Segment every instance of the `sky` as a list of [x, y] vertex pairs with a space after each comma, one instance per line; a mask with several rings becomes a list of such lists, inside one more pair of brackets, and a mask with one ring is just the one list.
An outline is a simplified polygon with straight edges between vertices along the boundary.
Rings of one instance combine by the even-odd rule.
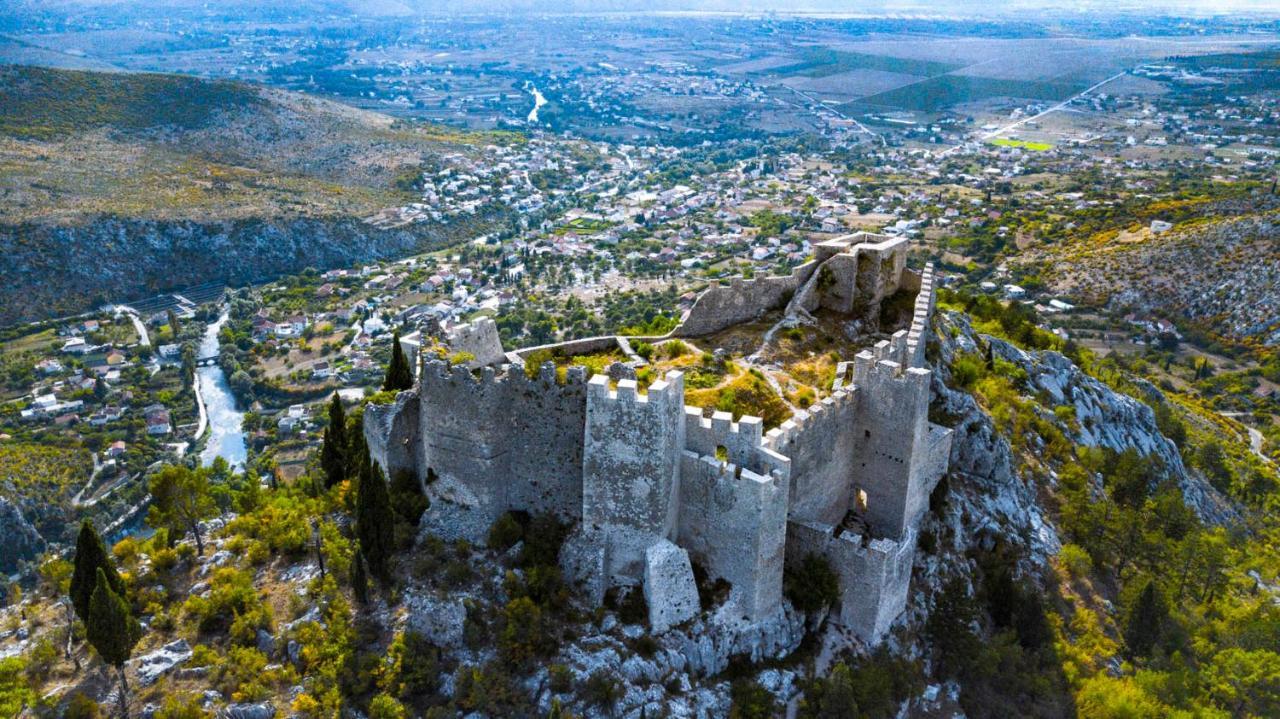
[[[1280, 0], [299, 0], [291, 1], [330, 10], [342, 8], [369, 15], [386, 15], [432, 13], [580, 13], [657, 11], [662, 12], [689, 11], [759, 13], [763, 12], [891, 15], [895, 14], [967, 16], [1017, 16], [1036, 12], [1053, 11], [1103, 13], [1144, 11], [1148, 14], [1210, 15], [1229, 14], [1280, 16]], [[0, 5], [11, 3], [15, 6], [32, 5], [48, 9], [65, 7], [126, 5], [142, 7], [262, 8], [262, 0], [0, 0]]]
[[370, 11], [397, 4], [411, 11], [428, 12], [446, 7], [453, 11], [492, 12], [530, 11], [538, 12], [675, 11], [753, 12], [771, 11], [782, 12], [867, 13], [957, 14], [966, 15], [1015, 14], [1047, 9], [1074, 12], [1113, 12], [1118, 10], [1204, 14], [1269, 12], [1280, 15], [1280, 0], [352, 0], [352, 5], [367, 5]]

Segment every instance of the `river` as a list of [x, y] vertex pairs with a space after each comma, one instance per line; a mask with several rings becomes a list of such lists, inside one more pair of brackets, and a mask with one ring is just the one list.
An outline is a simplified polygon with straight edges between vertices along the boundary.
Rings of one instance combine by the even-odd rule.
[[[242, 427], [244, 414], [237, 409], [235, 399], [230, 390], [228, 381], [221, 367], [216, 364], [197, 368], [197, 379], [210, 427], [208, 440], [200, 456], [202, 465], [209, 466], [217, 456], [221, 456], [235, 468], [243, 468], [247, 455], [247, 447]], [[224, 311], [217, 321], [208, 326], [200, 344], [197, 357], [217, 356], [219, 351], [218, 333], [229, 317]]]
[[526, 83], [526, 88], [534, 97], [535, 104], [527, 117], [527, 121], [531, 123], [538, 122], [539, 109], [548, 103], [546, 99], [536, 86], [531, 83]]

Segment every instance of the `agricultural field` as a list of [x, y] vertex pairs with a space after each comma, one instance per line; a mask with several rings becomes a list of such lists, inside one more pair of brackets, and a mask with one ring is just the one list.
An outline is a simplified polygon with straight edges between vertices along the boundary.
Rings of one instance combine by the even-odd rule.
[[1036, 152], [1043, 152], [1053, 149], [1054, 145], [1050, 143], [1004, 138], [998, 138], [991, 141], [991, 144], [1001, 147], [1018, 148]]

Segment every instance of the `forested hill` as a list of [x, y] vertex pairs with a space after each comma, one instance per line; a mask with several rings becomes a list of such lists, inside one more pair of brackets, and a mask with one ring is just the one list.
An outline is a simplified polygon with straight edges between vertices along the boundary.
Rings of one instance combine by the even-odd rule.
[[481, 145], [514, 139], [408, 123], [321, 99], [240, 83], [173, 75], [87, 72], [7, 65], [0, 70], [0, 251], [7, 258], [0, 276], [0, 324], [78, 311], [101, 299], [122, 300], [208, 281], [244, 282], [267, 279], [278, 274], [401, 254], [464, 236], [493, 218], [483, 213], [447, 228], [419, 223], [388, 232], [362, 222], [382, 210], [415, 201], [411, 181], [447, 153], [472, 153]]

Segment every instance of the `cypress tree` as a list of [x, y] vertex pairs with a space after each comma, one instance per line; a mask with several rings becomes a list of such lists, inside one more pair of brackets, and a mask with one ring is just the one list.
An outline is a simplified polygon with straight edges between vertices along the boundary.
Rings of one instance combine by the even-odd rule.
[[362, 461], [362, 471], [357, 489], [356, 510], [356, 528], [361, 550], [372, 574], [383, 582], [390, 580], [387, 563], [394, 548], [394, 517], [391, 509], [386, 481], [380, 466], [370, 462], [366, 452]]
[[399, 391], [411, 389], [414, 381], [412, 371], [401, 346], [398, 332], [393, 335], [392, 354], [383, 385], [383, 391]]
[[133, 616], [127, 603], [112, 589], [111, 584], [102, 568], [98, 568], [86, 623], [87, 638], [104, 662], [116, 668], [119, 674], [121, 713], [127, 718], [127, 695], [128, 687], [124, 667], [142, 634], [139, 624]]
[[354, 596], [361, 605], [368, 603], [368, 595], [369, 585], [364, 563], [361, 553], [358, 550], [355, 554], [351, 578]]
[[90, 521], [84, 520], [77, 541], [73, 572], [69, 589], [70, 598], [77, 615], [82, 621], [87, 623], [98, 570], [103, 571], [112, 590], [118, 595], [123, 596], [125, 592], [124, 584], [108, 556], [101, 539]]
[[1153, 580], [1148, 580], [1135, 605], [1131, 611], [1124, 630], [1124, 639], [1131, 656], [1140, 657], [1149, 656], [1162, 634], [1165, 621], [1167, 617], [1167, 611], [1160, 593]]
[[341, 482], [347, 475], [349, 464], [350, 441], [347, 436], [345, 412], [337, 392], [335, 391], [328, 409], [329, 425], [324, 431], [321, 455], [321, 465], [326, 477], [326, 487], [331, 487]]

